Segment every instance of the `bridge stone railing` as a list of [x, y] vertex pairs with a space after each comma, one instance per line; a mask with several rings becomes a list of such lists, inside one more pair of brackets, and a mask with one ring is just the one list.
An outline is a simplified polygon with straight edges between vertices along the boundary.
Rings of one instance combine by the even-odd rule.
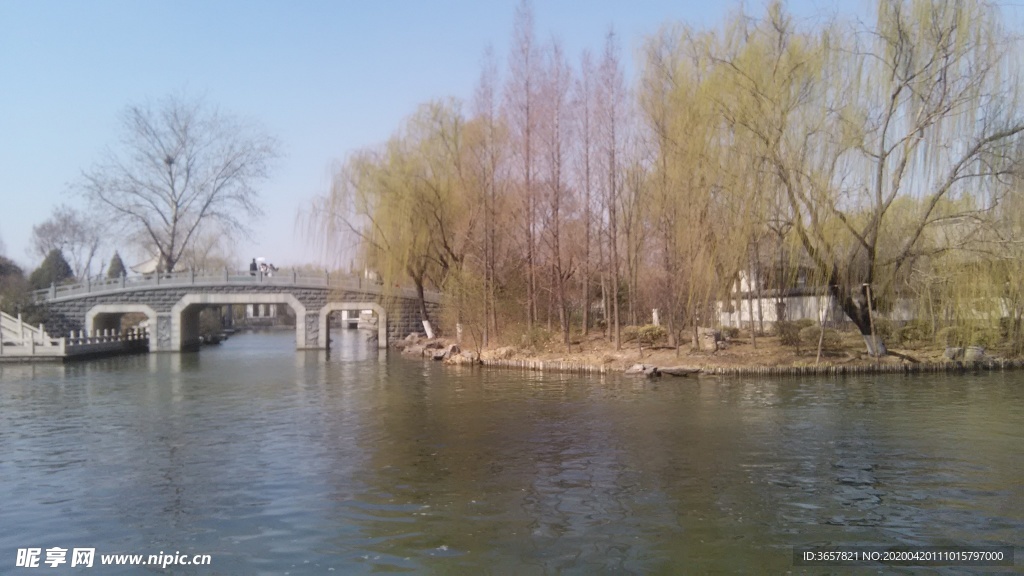
[[36, 327], [23, 322], [21, 314], [14, 317], [0, 311], [0, 340], [20, 342], [32, 340], [39, 342], [51, 339], [44, 329], [42, 325]]
[[51, 356], [56, 357], [63, 356], [65, 352], [64, 339], [51, 337], [44, 329], [42, 325], [37, 327], [24, 323], [20, 314], [15, 318], [0, 311], [0, 356], [21, 356], [34, 357]]
[[11, 359], [36, 359], [45, 358], [58, 359], [75, 356], [131, 351], [148, 348], [149, 334], [147, 330], [132, 329], [128, 331], [102, 330], [87, 334], [81, 331], [72, 332], [66, 337], [52, 337], [41, 326], [37, 328], [23, 323], [20, 314], [16, 319], [0, 311], [0, 360]]
[[116, 351], [122, 352], [148, 349], [150, 335], [148, 329], [140, 329], [136, 328], [125, 331], [115, 330], [96, 330], [91, 335], [80, 331], [70, 333], [68, 337], [60, 339], [66, 342], [66, 355], [71, 356], [105, 353]]
[[[229, 285], [250, 286], [255, 285], [320, 287], [381, 295], [388, 291], [379, 283], [366, 279], [359, 275], [320, 274], [276, 273], [271, 275], [258, 272], [254, 275], [247, 271], [233, 272], [226, 269], [221, 273], [187, 271], [122, 277], [114, 279], [98, 279], [51, 287], [33, 292], [34, 302], [41, 302], [128, 290], [203, 285]], [[413, 299], [417, 298], [415, 290], [409, 287], [397, 287], [398, 296]], [[440, 302], [440, 293], [429, 291], [424, 296], [428, 302]]]

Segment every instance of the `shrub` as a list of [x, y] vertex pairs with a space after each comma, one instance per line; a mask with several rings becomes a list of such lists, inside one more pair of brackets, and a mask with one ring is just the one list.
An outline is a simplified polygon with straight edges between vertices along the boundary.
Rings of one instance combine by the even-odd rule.
[[551, 341], [551, 333], [544, 328], [539, 327], [535, 327], [525, 331], [520, 339], [520, 345], [524, 347], [533, 348], [541, 347], [547, 344]]
[[970, 346], [992, 347], [1001, 343], [1003, 339], [998, 328], [990, 326], [959, 326], [947, 326], [936, 333], [936, 343], [940, 345], [961, 347]]
[[1002, 338], [998, 328], [987, 326], [975, 329], [971, 332], [967, 341], [969, 345], [990, 348], [997, 345], [1002, 342]]
[[777, 321], [774, 327], [775, 334], [779, 337], [781, 344], [799, 347], [800, 343], [800, 332], [801, 328], [797, 322], [789, 321]]
[[818, 326], [810, 326], [799, 330], [799, 339], [809, 347], [816, 348], [820, 337], [822, 341], [822, 350], [835, 351], [841, 348], [842, 344], [842, 339], [840, 335], [836, 330], [830, 329], [824, 329], [824, 333], [822, 336], [822, 329]]
[[667, 333], [664, 327], [653, 325], [647, 325], [643, 326], [627, 326], [622, 328], [622, 339], [627, 342], [635, 340], [639, 338], [641, 344], [652, 345], [657, 342], [666, 338]]
[[882, 317], [875, 316], [873, 319], [873, 323], [875, 334], [884, 341], [891, 341], [895, 338], [898, 338], [898, 327], [892, 320]]
[[900, 341], [905, 342], [911, 342], [927, 340], [930, 330], [928, 325], [919, 321], [911, 321], [897, 330], [897, 335]]
[[722, 327], [722, 333], [726, 338], [733, 339], [738, 337], [740, 333], [740, 329], [737, 327]]
[[935, 340], [937, 344], [948, 347], [953, 346], [961, 346], [965, 343], [965, 339], [962, 333], [962, 331], [955, 326], [948, 326], [937, 331], [935, 335]]
[[652, 345], [659, 341], [664, 340], [667, 336], [667, 332], [662, 326], [650, 325], [646, 325], [641, 327], [638, 334], [642, 342]]

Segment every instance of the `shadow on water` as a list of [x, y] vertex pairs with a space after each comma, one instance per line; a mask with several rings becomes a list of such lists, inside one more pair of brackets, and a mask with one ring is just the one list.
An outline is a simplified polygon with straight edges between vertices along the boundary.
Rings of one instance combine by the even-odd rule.
[[95, 547], [98, 553], [155, 553], [166, 551], [213, 555], [212, 574], [409, 571], [420, 573], [583, 573], [791, 572], [793, 545], [1014, 545], [1024, 531], [1024, 496], [1018, 474], [1024, 467], [1024, 378], [1017, 374], [781, 380], [726, 379], [634, 380], [613, 376], [595, 378], [441, 366], [380, 351], [358, 331], [337, 331], [332, 352], [295, 351], [293, 333], [242, 334], [196, 353], [112, 358], [62, 366], [0, 367], [0, 489], [5, 523], [20, 529], [0, 533], [0, 556], [27, 546]]

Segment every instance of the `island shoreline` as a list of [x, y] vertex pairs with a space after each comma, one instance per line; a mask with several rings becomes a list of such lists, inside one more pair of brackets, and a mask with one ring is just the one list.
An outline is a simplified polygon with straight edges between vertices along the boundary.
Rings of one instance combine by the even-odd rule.
[[[989, 371], [1008, 371], [1024, 369], [1024, 358], [1008, 358], [987, 354], [982, 350], [980, 355], [963, 357], [963, 348], [943, 348], [928, 346], [891, 354], [877, 359], [851, 349], [853, 342], [840, 350], [833, 350], [824, 357], [783, 346], [773, 337], [760, 337], [756, 346], [749, 341], [734, 340], [715, 352], [684, 351], [666, 347], [612, 349], [607, 343], [595, 339], [588, 342], [589, 350], [578, 344], [580, 352], [554, 349], [520, 348], [508, 346], [474, 350], [463, 349], [454, 340], [443, 338], [425, 339], [415, 334], [391, 345], [404, 355], [442, 362], [447, 365], [583, 375], [624, 374], [651, 378], [722, 377], [784, 377], [817, 376], [836, 377], [879, 374], [953, 374]], [[961, 357], [951, 356], [951, 351], [960, 353]]]

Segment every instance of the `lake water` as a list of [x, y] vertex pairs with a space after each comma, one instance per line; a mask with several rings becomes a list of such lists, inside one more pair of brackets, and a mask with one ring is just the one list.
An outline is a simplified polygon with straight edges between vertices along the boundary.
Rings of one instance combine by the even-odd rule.
[[[194, 354], [143, 355], [60, 365], [0, 365], [0, 573], [134, 574], [143, 568], [99, 566], [101, 554], [209, 554], [212, 564], [200, 568], [171, 566], [163, 574], [340, 574], [394, 572], [449, 574], [528, 574], [821, 573], [838, 569], [792, 566], [794, 545], [1020, 545], [1024, 525], [1024, 373], [774, 380], [601, 378], [447, 367], [380, 352], [353, 331], [337, 332], [333, 354], [295, 352], [291, 333], [244, 334]], [[67, 562], [58, 568], [16, 569], [18, 549], [68, 548]], [[69, 568], [73, 548], [95, 548], [94, 568]]]

